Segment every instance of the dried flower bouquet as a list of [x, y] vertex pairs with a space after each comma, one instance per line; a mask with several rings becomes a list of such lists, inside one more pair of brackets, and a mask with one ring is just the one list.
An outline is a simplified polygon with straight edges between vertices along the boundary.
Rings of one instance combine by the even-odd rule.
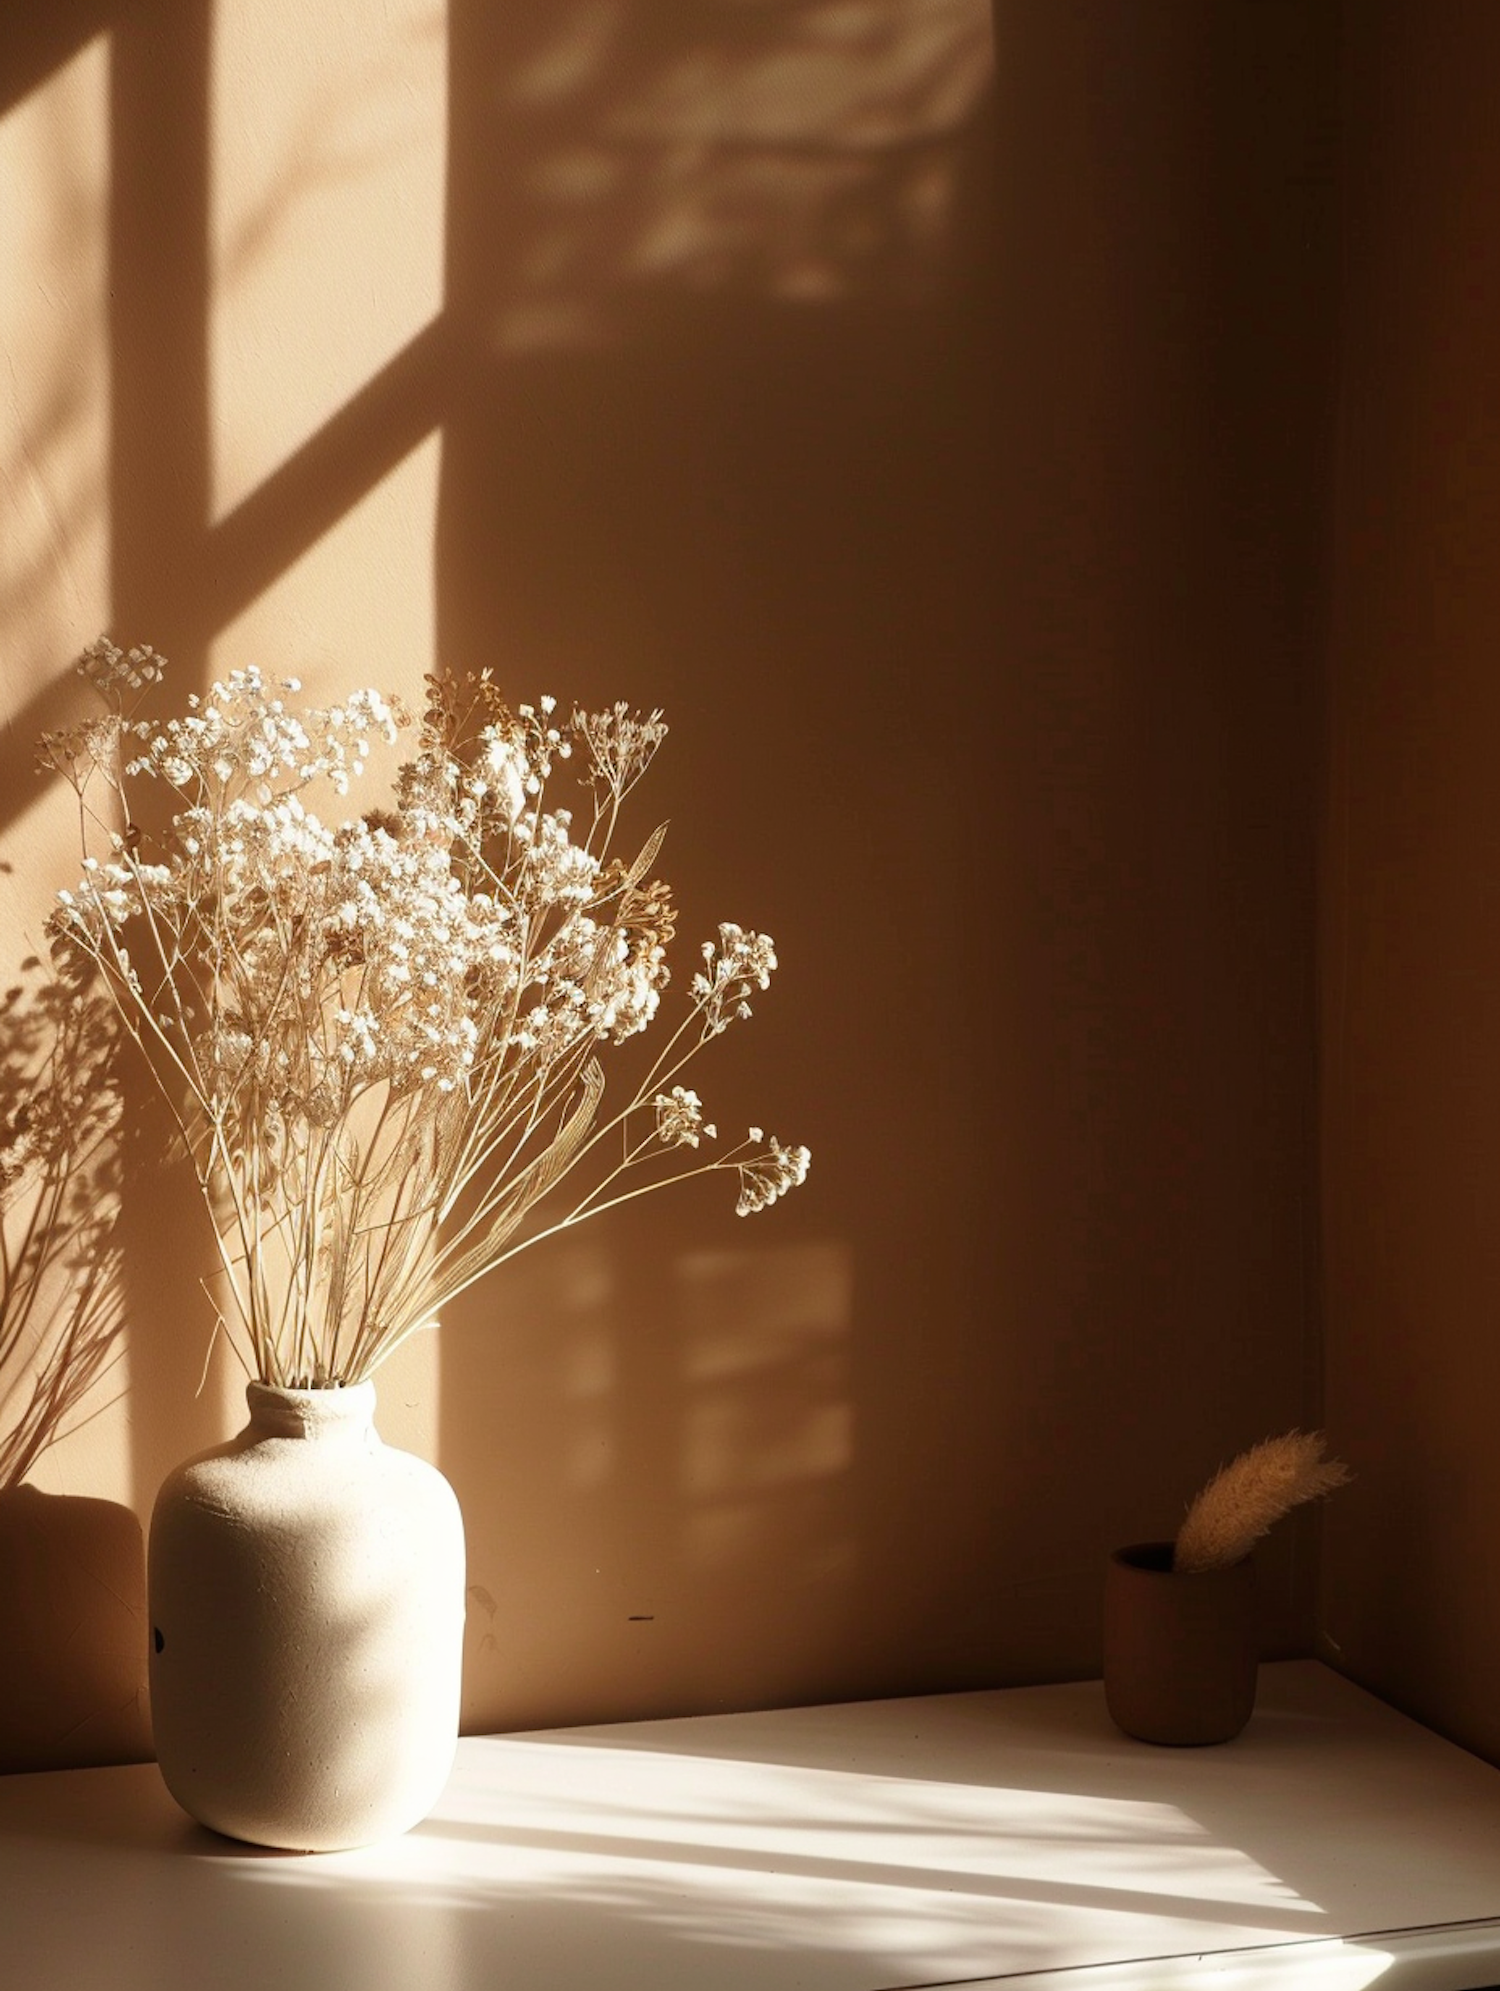
[[[666, 733], [660, 714], [634, 715], [624, 706], [559, 722], [551, 698], [510, 708], [488, 675], [429, 680], [414, 754], [400, 767], [391, 804], [330, 827], [309, 805], [319, 789], [347, 795], [377, 740], [392, 744], [411, 721], [398, 702], [365, 689], [322, 711], [298, 705], [299, 685], [240, 670], [163, 723], [135, 717], [164, 660], [99, 640], [79, 666], [105, 701], [104, 715], [43, 739], [40, 759], [75, 788], [84, 856], [81, 881], [51, 917], [53, 956], [70, 972], [93, 972], [161, 1085], [211, 1214], [227, 1291], [258, 1380], [289, 1388], [358, 1382], [451, 1300], [519, 1250], [602, 1210], [700, 1172], [733, 1171], [741, 1215], [763, 1209], [805, 1178], [809, 1152], [753, 1130], [723, 1151], [682, 1068], [767, 986], [776, 960], [770, 939], [727, 923], [704, 949], [681, 1018], [622, 1107], [606, 1116], [600, 1051], [643, 1032], [658, 1013], [675, 919], [669, 889], [653, 877], [662, 830], [628, 862], [611, 853], [623, 805]], [[158, 841], [131, 800], [142, 783], [160, 783], [176, 810]], [[571, 758], [579, 810], [553, 798]]]

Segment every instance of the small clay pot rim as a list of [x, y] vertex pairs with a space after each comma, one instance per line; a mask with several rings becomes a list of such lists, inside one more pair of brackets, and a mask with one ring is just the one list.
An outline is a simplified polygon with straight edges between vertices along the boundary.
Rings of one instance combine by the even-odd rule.
[[1171, 1566], [1175, 1544], [1171, 1541], [1151, 1541], [1124, 1546], [1112, 1552], [1110, 1562], [1140, 1576], [1182, 1582], [1222, 1577], [1249, 1564], [1252, 1558], [1249, 1554], [1232, 1564], [1201, 1571], [1179, 1572]]

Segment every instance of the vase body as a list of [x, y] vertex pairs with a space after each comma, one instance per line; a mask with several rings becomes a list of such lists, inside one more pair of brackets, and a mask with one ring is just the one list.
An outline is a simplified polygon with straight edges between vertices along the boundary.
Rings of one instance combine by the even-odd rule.
[[380, 1442], [374, 1429], [374, 1385], [302, 1391], [248, 1385], [249, 1423], [235, 1438], [178, 1468], [163, 1485], [154, 1508], [147, 1558], [152, 1719], [158, 1762], [173, 1798], [200, 1823], [233, 1837], [285, 1849], [322, 1852], [367, 1843], [405, 1831], [431, 1809], [451, 1768], [457, 1738], [465, 1577], [462, 1523], [454, 1493], [434, 1466]]
[[1158, 1744], [1188, 1746], [1225, 1742], [1242, 1732], [1254, 1709], [1258, 1666], [1258, 1624], [1254, 1564], [1249, 1557], [1228, 1568], [1188, 1574], [1172, 1570], [1173, 1544], [1155, 1541], [1118, 1550], [1110, 1559], [1105, 1584], [1104, 1678], [1107, 1709], [1117, 1726], [1136, 1739]]

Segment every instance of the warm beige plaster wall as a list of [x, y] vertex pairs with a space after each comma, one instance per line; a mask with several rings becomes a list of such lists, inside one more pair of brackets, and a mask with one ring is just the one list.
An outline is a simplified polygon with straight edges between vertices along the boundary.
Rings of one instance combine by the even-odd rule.
[[1494, 1655], [1500, 1632], [1500, 1454], [1493, 1432], [1500, 1377], [1500, 1230], [1493, 1216], [1500, 1173], [1500, 787], [1495, 774], [1500, 725], [1500, 569], [1495, 556], [1500, 487], [1500, 10], [1472, 4], [1361, 4], [1345, 9], [1346, 245], [1326, 881], [1324, 1192], [1327, 1216], [1327, 1417], [1335, 1442], [1360, 1475], [1327, 1513], [1323, 1615], [1330, 1653], [1358, 1679], [1470, 1746], [1500, 1761]]
[[[642, 817], [667, 816], [687, 950], [722, 917], [775, 934], [782, 978], [702, 1087], [720, 1121], [754, 1119], [815, 1148], [810, 1185], [764, 1219], [737, 1223], [714, 1185], [517, 1261], [382, 1391], [387, 1433], [438, 1455], [465, 1502], [474, 1587], [465, 1717], [475, 1727], [1088, 1674], [1097, 1666], [1100, 1565], [1111, 1544], [1171, 1530], [1186, 1495], [1224, 1455], [1313, 1408], [1309, 1268], [1315, 575], [1328, 313], [1327, 9], [1302, 4], [1001, 0], [995, 33], [975, 0], [870, 0], [825, 11], [521, 4], [291, 6], [99, 1], [0, 38], [14, 119], [66, 88], [103, 97], [23, 155], [13, 226], [62, 233], [50, 290], [79, 344], [79, 412], [55, 462], [39, 450], [54, 316], [8, 277], [5, 357], [20, 397], [3, 470], [10, 505], [37, 460], [53, 513], [76, 481], [83, 522], [38, 525], [34, 565], [5, 591], [6, 797], [25, 797], [29, 732], [64, 701], [63, 662], [99, 623], [155, 641], [193, 674], [253, 658], [328, 688], [358, 679], [410, 685], [430, 660], [492, 665], [514, 692], [664, 704], [675, 727]], [[128, 1396], [51, 1458], [46, 1485], [145, 1514], [161, 1471], [231, 1416], [232, 1373], [192, 1398], [203, 1342], [190, 1205], [155, 1181], [132, 1239]], [[1306, 1536], [1289, 1529], [1267, 1560], [1268, 1644], [1292, 1650], [1310, 1630]], [[19, 805], [5, 833], [26, 892], [50, 852]], [[70, 595], [57, 574], [92, 547], [89, 587]]]
[[[496, 1605], [470, 1647], [471, 1717], [535, 1720], [1086, 1675], [1097, 1667], [1100, 1566], [1111, 1544], [1170, 1531], [1192, 1486], [1234, 1448], [1315, 1413], [1310, 1313], [1314, 692], [1330, 299], [1327, 9], [1021, 0], [997, 9], [994, 99], [938, 142], [962, 73], [955, 44], [946, 96], [919, 35], [904, 57], [847, 24], [940, 19], [943, 8], [843, 8], [844, 41], [778, 11], [614, 10], [619, 36], [570, 44], [543, 3], [455, 23], [453, 292], [472, 378], [445, 452], [438, 595], [447, 655], [500, 654], [528, 681], [665, 703], [677, 725], [656, 788], [692, 933], [727, 915], [768, 926], [785, 964], [722, 1094], [813, 1145], [810, 1185], [762, 1226], [725, 1224], [713, 1194], [586, 1237], [477, 1299], [444, 1343], [443, 1450], [464, 1491], [474, 1576]], [[1310, 1635], [1305, 1536], [1291, 1531], [1267, 1558], [1269, 1642], [1286, 1650]], [[957, 170], [951, 223], [911, 243], [906, 218], [947, 214], [944, 176]]]

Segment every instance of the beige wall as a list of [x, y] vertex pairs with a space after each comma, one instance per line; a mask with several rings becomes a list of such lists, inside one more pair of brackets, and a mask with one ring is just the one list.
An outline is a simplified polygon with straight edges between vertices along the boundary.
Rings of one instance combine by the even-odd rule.
[[1500, 730], [1500, 583], [1495, 531], [1500, 512], [1500, 94], [1500, 11], [1475, 4], [1359, 5], [1345, 10], [1346, 246], [1326, 863], [1324, 1183], [1327, 1223], [1327, 1414], [1331, 1433], [1360, 1476], [1328, 1511], [1323, 1615], [1328, 1651], [1356, 1677], [1463, 1742], [1500, 1761], [1494, 1654], [1500, 1631], [1500, 1463], [1492, 1417], [1500, 1386], [1500, 1229], [1494, 1216], [1500, 1169], [1500, 794], [1494, 749]]
[[[621, 112], [570, 100], [519, 133], [455, 108], [492, 170], [458, 192], [454, 245], [464, 304], [502, 350], [448, 441], [439, 555], [450, 655], [492, 640], [553, 674], [664, 701], [680, 723], [662, 787], [688, 903], [765, 921], [783, 945], [784, 985], [742, 1051], [817, 1153], [811, 1186], [766, 1232], [730, 1234], [686, 1207], [578, 1245], [575, 1300], [541, 1262], [445, 1343], [444, 1437], [462, 1474], [476, 1575], [510, 1612], [510, 1649], [475, 1655], [476, 1706], [493, 1719], [950, 1686], [1088, 1672], [1097, 1664], [1098, 1564], [1114, 1540], [1169, 1531], [1191, 1486], [1235, 1446], [1309, 1415], [1315, 583], [1328, 299], [1321, 17], [1307, 10], [1049, 5], [1002, 7], [994, 114], [971, 134], [959, 231], [927, 295], [855, 269], [812, 300], [730, 260], [715, 280], [621, 280], [630, 245], [667, 224], [643, 196], [611, 215], [570, 296], [590, 330], [503, 357], [541, 218], [513, 190], [544, 185]], [[1270, 1556], [1271, 1640], [1283, 1649], [1307, 1634], [1307, 1593], [1292, 1534]], [[477, 74], [515, 54], [475, 45]]]
[[[720, 1119], [753, 1118], [815, 1149], [808, 1188], [753, 1225], [710, 1190], [540, 1250], [461, 1308], [382, 1393], [387, 1434], [439, 1457], [466, 1507], [473, 1591], [465, 1718], [476, 1727], [1078, 1676], [1097, 1668], [1100, 1563], [1114, 1543], [1170, 1532], [1188, 1494], [1228, 1452], [1317, 1413], [1311, 1234], [1319, 566], [1333, 270], [1327, 142], [1330, 8], [1000, 0], [990, 80], [988, 19], [971, 4], [885, 0], [824, 12], [546, 4], [282, 6], [154, 4], [60, 10], [38, 41], [4, 30], [21, 222], [55, 257], [47, 291], [6, 278], [5, 360], [19, 388], [0, 473], [37, 546], [3, 593], [8, 887], [34, 905], [53, 855], [25, 777], [29, 733], [66, 699], [64, 662], [99, 625], [156, 642], [190, 675], [251, 659], [322, 684], [414, 681], [429, 660], [492, 665], [514, 692], [663, 704], [675, 728], [654, 784], [689, 943], [727, 917], [776, 935], [781, 981], [702, 1087]], [[178, 1191], [166, 1186], [133, 1241], [129, 1394], [48, 1461], [49, 1492], [97, 1494], [141, 1516], [171, 1458], [224, 1429], [234, 1388], [222, 1365], [193, 1400], [205, 1329]], [[1309, 1533], [1289, 1528], [1266, 1558], [1269, 1648], [1301, 1649], [1311, 1635]], [[47, 426], [58, 313], [80, 347], [68, 424]]]

